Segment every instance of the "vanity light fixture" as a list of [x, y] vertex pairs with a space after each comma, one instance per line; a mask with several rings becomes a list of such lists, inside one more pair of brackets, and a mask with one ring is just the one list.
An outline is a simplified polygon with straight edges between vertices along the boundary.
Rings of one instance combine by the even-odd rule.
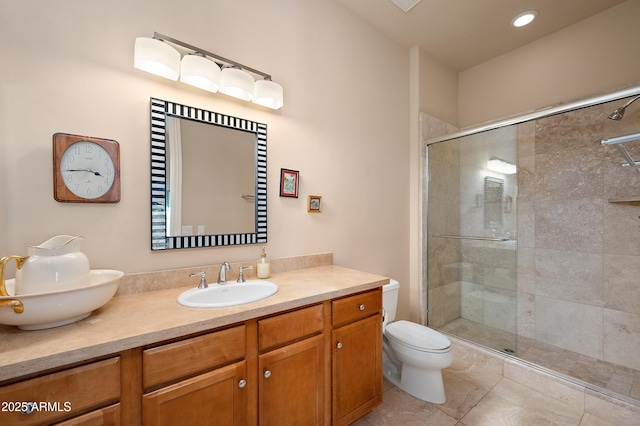
[[[214, 93], [218, 92], [273, 109], [280, 109], [283, 105], [283, 87], [272, 80], [270, 75], [207, 51], [159, 33], [155, 32], [153, 38], [143, 37], [136, 38], [134, 53], [134, 67], [176, 81], [180, 76], [180, 81], [208, 91]], [[181, 53], [170, 44], [175, 45], [187, 50], [184, 56], [180, 61]], [[256, 81], [254, 75], [262, 78]]]
[[251, 101], [254, 97], [254, 90], [255, 80], [249, 73], [239, 68], [233, 67], [229, 67], [222, 70], [221, 85], [220, 92], [246, 101]]
[[154, 38], [146, 38], [141, 37], [136, 38], [134, 50], [134, 67], [141, 70], [175, 81], [177, 80], [180, 72], [180, 53], [174, 48], [161, 40]]
[[189, 54], [184, 56], [181, 62], [180, 73], [180, 81], [213, 93], [215, 93], [220, 89], [221, 69], [217, 64], [199, 53]]
[[253, 102], [260, 105], [274, 109], [279, 109], [283, 104], [283, 88], [279, 84], [267, 79], [259, 80], [255, 82]]
[[537, 18], [539, 12], [535, 10], [531, 10], [522, 13], [518, 15], [511, 21], [511, 25], [515, 27], [522, 27], [527, 25]]
[[517, 171], [516, 165], [507, 161], [497, 158], [492, 158], [487, 161], [487, 169], [497, 172], [505, 174], [515, 174]]

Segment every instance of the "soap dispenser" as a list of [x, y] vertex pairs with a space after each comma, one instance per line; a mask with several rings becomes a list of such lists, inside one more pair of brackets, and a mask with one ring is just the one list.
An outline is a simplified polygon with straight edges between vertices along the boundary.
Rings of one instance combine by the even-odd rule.
[[257, 264], [257, 277], [262, 279], [267, 278], [269, 277], [270, 271], [270, 265], [269, 261], [266, 256], [265, 246], [262, 249], [261, 257]]

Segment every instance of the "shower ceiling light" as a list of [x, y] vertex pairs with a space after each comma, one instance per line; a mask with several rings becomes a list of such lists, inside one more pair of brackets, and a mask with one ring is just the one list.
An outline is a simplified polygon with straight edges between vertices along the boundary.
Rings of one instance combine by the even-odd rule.
[[[214, 93], [218, 91], [223, 93], [273, 109], [280, 109], [283, 105], [283, 90], [282, 86], [272, 81], [270, 75], [207, 51], [172, 38], [155, 32], [153, 38], [142, 37], [136, 38], [134, 53], [134, 67], [176, 81], [180, 76], [180, 81]], [[173, 47], [169, 43], [176, 45], [188, 50], [187, 54], [180, 61], [180, 52]], [[262, 79], [256, 82], [253, 75], [259, 75]]]
[[487, 161], [487, 169], [504, 174], [515, 174], [517, 171], [516, 165], [507, 161], [496, 158], [493, 158]]
[[515, 27], [522, 27], [527, 25], [531, 23], [538, 16], [539, 12], [535, 10], [531, 10], [522, 13], [518, 15], [511, 21], [511, 25]]

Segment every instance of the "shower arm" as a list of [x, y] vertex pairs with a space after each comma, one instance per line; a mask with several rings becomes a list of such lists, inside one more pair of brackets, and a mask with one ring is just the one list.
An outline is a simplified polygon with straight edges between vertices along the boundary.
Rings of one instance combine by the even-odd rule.
[[634, 102], [640, 98], [640, 95], [637, 95], [637, 96], [633, 98], [623, 105], [622, 109], [625, 109]]

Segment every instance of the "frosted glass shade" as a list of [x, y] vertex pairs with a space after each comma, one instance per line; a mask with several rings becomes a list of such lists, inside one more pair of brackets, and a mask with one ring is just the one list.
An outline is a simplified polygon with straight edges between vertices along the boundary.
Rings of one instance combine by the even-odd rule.
[[254, 89], [254, 97], [253, 102], [266, 107], [274, 109], [280, 109], [283, 105], [283, 88], [279, 84], [269, 80], [259, 80], [255, 82]]
[[185, 55], [181, 62], [180, 77], [180, 81], [207, 91], [214, 93], [219, 90], [221, 71], [218, 65], [214, 62], [202, 56], [196, 55]]
[[248, 73], [240, 69], [234, 68], [224, 68], [221, 73], [221, 82], [219, 92], [247, 101], [252, 100], [254, 95], [254, 78]]
[[178, 79], [180, 68], [180, 53], [174, 48], [161, 40], [143, 37], [138, 37], [135, 42], [134, 53], [134, 67], [141, 70], [175, 81]]

